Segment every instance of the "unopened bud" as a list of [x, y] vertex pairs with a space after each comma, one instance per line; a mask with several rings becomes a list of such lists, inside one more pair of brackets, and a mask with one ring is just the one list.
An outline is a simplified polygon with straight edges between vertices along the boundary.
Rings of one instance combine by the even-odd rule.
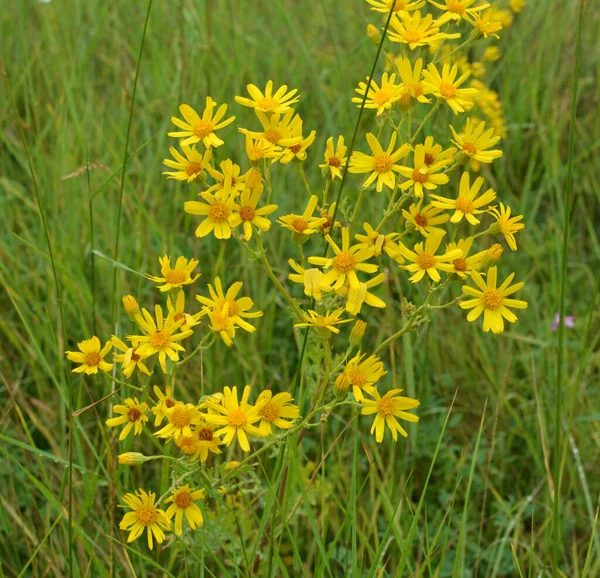
[[253, 190], [262, 183], [262, 176], [259, 170], [252, 168], [247, 173], [245, 182], [247, 187], [251, 190]]
[[499, 259], [503, 253], [503, 247], [497, 243], [488, 249], [482, 259], [482, 269], [486, 269], [495, 264]]
[[147, 461], [153, 459], [140, 453], [134, 452], [128, 452], [118, 455], [118, 463], [122, 465], [133, 466], [141, 465]]
[[358, 346], [361, 342], [365, 332], [367, 325], [367, 323], [361, 320], [357, 320], [352, 328], [349, 340], [351, 345]]
[[229, 461], [225, 466], [225, 471], [231, 471], [235, 469], [239, 466], [240, 462], [236, 461]]
[[350, 387], [350, 383], [344, 373], [341, 373], [336, 379], [334, 385], [334, 389], [336, 393], [339, 397], [345, 397]]
[[367, 25], [367, 35], [369, 39], [374, 46], [378, 46], [381, 42], [381, 34], [378, 28], [372, 24]]
[[122, 298], [122, 301], [125, 311], [130, 319], [130, 320], [134, 321], [135, 316], [140, 313], [139, 305], [135, 298], [131, 295], [127, 295]]

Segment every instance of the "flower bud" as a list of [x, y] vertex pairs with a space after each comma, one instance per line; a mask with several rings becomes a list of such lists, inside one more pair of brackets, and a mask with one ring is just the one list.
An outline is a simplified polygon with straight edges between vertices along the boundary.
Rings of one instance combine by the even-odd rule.
[[336, 378], [334, 385], [334, 389], [337, 395], [344, 398], [350, 388], [350, 384], [345, 374], [343, 373]]
[[152, 459], [140, 453], [134, 452], [126, 452], [128, 453], [119, 454], [118, 459], [118, 463], [122, 465], [133, 466], [140, 465]]
[[224, 468], [226, 472], [227, 472], [231, 471], [235, 469], [239, 466], [240, 462], [236, 461], [231, 461], [227, 463]]
[[486, 269], [495, 264], [499, 259], [503, 253], [503, 248], [500, 244], [496, 243], [488, 249], [482, 259], [481, 265], [482, 269]]
[[352, 328], [349, 340], [351, 345], [358, 346], [361, 342], [365, 332], [367, 325], [367, 323], [361, 320], [357, 320]]
[[256, 187], [262, 183], [262, 176], [259, 170], [253, 168], [248, 171], [246, 178], [246, 182], [245, 180], [246, 185], [250, 190], [254, 190]]
[[367, 35], [369, 39], [374, 46], [378, 46], [381, 42], [381, 34], [378, 28], [372, 24], [367, 25]]
[[125, 310], [130, 320], [134, 321], [136, 315], [140, 313], [139, 305], [135, 298], [131, 295], [127, 295], [122, 298], [122, 302]]

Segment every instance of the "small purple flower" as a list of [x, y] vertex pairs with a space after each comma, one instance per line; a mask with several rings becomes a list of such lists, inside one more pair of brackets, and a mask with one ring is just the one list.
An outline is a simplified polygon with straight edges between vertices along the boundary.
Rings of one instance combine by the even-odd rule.
[[[570, 328], [574, 328], [575, 324], [575, 316], [566, 316], [564, 321], [565, 327]], [[556, 311], [554, 318], [551, 328], [553, 332], [557, 331], [560, 321], [560, 314]]]

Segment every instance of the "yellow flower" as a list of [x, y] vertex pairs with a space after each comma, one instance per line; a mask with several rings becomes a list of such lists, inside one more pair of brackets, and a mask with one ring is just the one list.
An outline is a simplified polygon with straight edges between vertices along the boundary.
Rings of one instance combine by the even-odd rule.
[[502, 30], [503, 26], [501, 22], [492, 19], [491, 15], [488, 11], [482, 15], [474, 14], [470, 19], [468, 16], [464, 18], [473, 26], [472, 35], [476, 38], [492, 36], [499, 39], [497, 32]]
[[167, 171], [163, 172], [168, 178], [191, 183], [201, 176], [204, 171], [209, 165], [212, 154], [212, 149], [208, 149], [202, 154], [193, 147], [182, 145], [182, 150], [185, 156], [181, 155], [173, 146], [169, 148], [171, 154], [176, 160], [166, 159], [163, 160], [163, 164], [171, 168], [175, 169], [175, 171]]
[[423, 60], [420, 58], [416, 59], [413, 67], [409, 58], [405, 57], [399, 57], [394, 61], [399, 72], [403, 84], [401, 85], [399, 103], [402, 110], [406, 110], [415, 104], [415, 100], [422, 103], [429, 103], [430, 99], [426, 98], [425, 93], [425, 89], [421, 81]]
[[227, 112], [227, 104], [222, 104], [213, 116], [213, 113], [216, 103], [210, 96], [206, 96], [206, 107], [201, 118], [193, 108], [183, 103], [179, 108], [185, 122], [176, 117], [171, 117], [172, 123], [184, 130], [167, 133], [172, 137], [183, 138], [182, 145], [191, 145], [201, 141], [206, 148], [213, 147], [217, 147], [225, 143], [221, 139], [216, 136], [215, 131], [220, 130], [234, 121], [236, 117], [231, 117], [225, 120], [221, 120]]
[[313, 130], [306, 139], [301, 139], [296, 145], [290, 145], [285, 148], [277, 159], [283, 164], [287, 164], [293, 160], [297, 160], [301, 162], [307, 159], [307, 154], [306, 150], [313, 144], [316, 136], [316, 131]]
[[274, 145], [285, 147], [296, 145], [302, 141], [302, 118], [291, 109], [283, 115], [276, 113], [269, 116], [259, 111], [255, 112], [263, 128], [263, 132], [250, 131], [243, 128], [238, 129], [244, 134], [256, 138], [263, 139]]
[[246, 106], [265, 113], [284, 113], [291, 109], [292, 105], [299, 101], [300, 97], [296, 95], [298, 89], [293, 89], [289, 91], [287, 85], [282, 86], [273, 93], [273, 81], [269, 80], [266, 85], [264, 93], [253, 84], [248, 84], [247, 89], [251, 99], [235, 95], [235, 101], [244, 106]]
[[488, 150], [499, 142], [500, 136], [493, 136], [494, 132], [493, 127], [484, 132], [485, 124], [483, 121], [477, 123], [471, 119], [467, 119], [465, 127], [462, 133], [458, 135], [453, 126], [450, 126], [455, 139], [452, 141], [464, 155], [479, 162], [490, 163], [496, 158], [500, 158], [503, 154], [501, 150]]
[[371, 109], [377, 109], [377, 117], [390, 110], [393, 104], [399, 100], [401, 85], [395, 83], [396, 75], [392, 73], [388, 79], [388, 74], [384, 72], [381, 81], [381, 88], [374, 79], [369, 83], [369, 77], [367, 77], [367, 82], [360, 82], [355, 91], [361, 97], [353, 97], [351, 101], [361, 107], [365, 93], [367, 91], [367, 97], [365, 101], [364, 108]]
[[[321, 232], [325, 235], [330, 234], [332, 226], [334, 214], [336, 209], [336, 202], [332, 202], [328, 209], [321, 209], [321, 217], [326, 218], [326, 222], [321, 225]], [[340, 228], [341, 224], [337, 219], [333, 228]]]
[[[209, 319], [210, 321], [209, 328], [220, 336], [224, 342], [229, 347], [231, 347], [235, 334], [236, 325], [233, 317], [229, 316], [229, 304], [225, 303], [221, 308], [213, 309], [208, 312]], [[255, 330], [251, 325], [253, 331]]]
[[407, 260], [413, 263], [409, 265], [402, 265], [403, 268], [415, 274], [408, 280], [413, 283], [420, 281], [426, 273], [435, 282], [439, 282], [441, 279], [439, 271], [452, 272], [454, 269], [453, 265], [449, 263], [462, 256], [462, 251], [458, 250], [447, 252], [441, 255], [435, 255], [438, 249], [445, 232], [436, 230], [430, 233], [425, 242], [425, 247], [422, 242], [418, 243], [414, 246], [414, 252], [407, 249], [404, 245], [400, 244], [400, 252]]
[[143, 360], [150, 356], [148, 354], [140, 355], [137, 342], [133, 342], [131, 347], [126, 344], [119, 338], [113, 335], [111, 339], [112, 345], [123, 353], [113, 355], [115, 362], [122, 363], [123, 374], [127, 378], [131, 377], [136, 368], [143, 373], [147, 375], [151, 375], [151, 373], [148, 369]]
[[349, 340], [351, 346], [356, 346], [360, 345], [365, 333], [367, 327], [367, 323], [361, 320], [356, 320], [354, 325], [351, 331], [351, 334]]
[[303, 284], [304, 288], [304, 294], [316, 300], [317, 302], [321, 300], [323, 291], [330, 291], [331, 287], [324, 282], [324, 275], [321, 270], [313, 268], [306, 269], [297, 263], [292, 259], [288, 259], [288, 264], [297, 272], [288, 274], [288, 278], [295, 283]]
[[177, 537], [182, 534], [183, 519], [184, 513], [191, 529], [194, 530], [198, 527], [203, 525], [203, 518], [201, 510], [194, 502], [204, 498], [204, 490], [196, 490], [192, 489], [186, 484], [173, 491], [171, 496], [165, 500], [165, 503], [172, 502], [165, 514], [170, 521], [175, 516], [174, 532]]
[[283, 392], [273, 395], [271, 390], [264, 390], [259, 396], [257, 400], [257, 405], [261, 405], [258, 414], [262, 420], [258, 426], [264, 436], [272, 435], [272, 425], [284, 429], [290, 429], [294, 424], [294, 420], [298, 419], [300, 415], [299, 407], [291, 403], [295, 400], [289, 393]]
[[138, 398], [126, 398], [123, 405], [117, 405], [113, 406], [113, 412], [121, 415], [111, 418], [106, 421], [106, 425], [110, 427], [114, 427], [126, 424], [119, 436], [119, 441], [124, 440], [133, 428], [135, 435], [139, 435], [143, 432], [143, 427], [148, 420], [148, 416], [145, 415], [148, 408], [148, 404], [139, 402]]
[[483, 55], [483, 60], [493, 62], [498, 60], [501, 58], [502, 54], [501, 50], [496, 46], [489, 46], [484, 49]]
[[431, 4], [432, 4], [438, 8], [445, 11], [444, 15], [439, 19], [439, 22], [443, 22], [451, 20], [458, 21], [462, 18], [464, 18], [468, 15], [473, 15], [480, 11], [489, 7], [489, 4], [482, 4], [472, 7], [470, 6], [477, 0], [445, 0], [445, 4], [441, 4], [433, 0], [429, 0]]
[[462, 256], [455, 259], [452, 264], [454, 269], [454, 272], [460, 277], [464, 279], [474, 270], [479, 270], [481, 267], [483, 258], [486, 256], [487, 251], [482, 251], [468, 257], [473, 241], [473, 237], [467, 237], [469, 238], [459, 240], [456, 242], [451, 242], [446, 245], [446, 253], [457, 249], [462, 252]]
[[366, 221], [363, 226], [366, 235], [356, 234], [355, 239], [360, 242], [355, 247], [369, 251], [371, 256], [380, 257], [384, 252], [389, 256], [393, 258], [398, 254], [398, 245], [393, 241], [398, 237], [398, 233], [392, 233], [384, 235], [373, 229], [373, 227]]
[[393, 11], [396, 13], [401, 13], [404, 11], [412, 11], [420, 9], [425, 4], [425, 0], [419, 0], [415, 1], [409, 0], [366, 0], [372, 6], [371, 10], [377, 11], [382, 13], [389, 14], [392, 4], [394, 4]]
[[217, 454], [222, 453], [218, 446], [222, 443], [219, 438], [215, 437], [215, 427], [202, 420], [195, 427], [191, 436], [183, 436], [175, 440], [175, 444], [180, 448], [183, 454], [188, 456], [190, 463], [199, 459], [202, 463], [206, 462], [210, 453]]
[[281, 152], [280, 148], [261, 138], [254, 139], [248, 133], [244, 136], [246, 140], [245, 144], [247, 157], [253, 166], [257, 165], [264, 159], [272, 159], [277, 157]]
[[430, 45], [444, 39], [452, 39], [461, 37], [459, 33], [448, 34], [440, 32], [439, 22], [434, 21], [432, 14], [428, 14], [422, 18], [420, 12], [416, 12], [411, 16], [408, 12], [404, 11], [393, 15], [390, 24], [389, 38], [393, 42], [408, 44], [411, 51], [420, 46]]
[[102, 349], [100, 339], [95, 336], [91, 338], [77, 343], [80, 352], [66, 351], [67, 357], [72, 362], [82, 364], [71, 371], [77, 373], [85, 373], [86, 375], [97, 374], [99, 368], [103, 371], [109, 371], [113, 368], [113, 364], [110, 364], [104, 361], [104, 358], [112, 348], [112, 343], [110, 339]]
[[360, 312], [364, 303], [370, 306], [378, 308], [386, 308], [386, 303], [381, 299], [368, 291], [375, 286], [379, 285], [385, 281], [386, 277], [386, 273], [381, 273], [368, 281], [359, 283], [359, 289], [345, 286], [337, 290], [337, 294], [347, 295], [347, 300], [345, 310], [352, 315], [358, 315]]
[[364, 399], [363, 391], [373, 396], [376, 390], [375, 385], [386, 372], [380, 359], [374, 355], [361, 354], [360, 350], [357, 355], [348, 362], [343, 371], [336, 379], [335, 387], [339, 390], [346, 390], [352, 385], [354, 399], [358, 402], [362, 402]]
[[157, 283], [165, 283], [158, 287], [161, 292], [165, 292], [174, 289], [178, 289], [185, 285], [191, 284], [197, 280], [200, 275], [199, 274], [192, 278], [192, 271], [198, 265], [199, 261], [194, 259], [187, 260], [187, 258], [180, 256], [175, 263], [175, 267], [171, 268], [171, 257], [166, 255], [163, 257], [159, 257], [159, 262], [161, 266], [161, 273], [162, 277], [157, 277], [147, 274], [146, 277]]
[[270, 214], [277, 210], [278, 206], [273, 204], [267, 205], [258, 209], [256, 208], [264, 189], [262, 183], [251, 190], [248, 188], [244, 189], [239, 200], [237, 200], [233, 206], [233, 213], [230, 219], [230, 225], [234, 228], [243, 223], [244, 239], [246, 242], [252, 238], [253, 231], [252, 224], [263, 231], [267, 231], [271, 228], [271, 223], [265, 216]]
[[328, 173], [331, 179], [340, 178], [342, 177], [341, 170], [346, 164], [347, 159], [345, 156], [347, 148], [344, 144], [344, 136], [339, 136], [335, 148], [333, 137], [328, 137], [326, 145], [326, 150], [324, 156], [324, 164], [318, 166], [323, 169], [324, 174]]
[[510, 0], [509, 5], [510, 9], [514, 12], [516, 13], [520, 13], [522, 11], [526, 4], [526, 0]]
[[423, 144], [424, 160], [426, 165], [431, 166], [437, 164], [449, 164], [456, 152], [456, 147], [449, 147], [445, 151], [441, 145], [435, 143], [433, 137], [427, 136]]
[[377, 442], [382, 443], [384, 436], [386, 424], [391, 432], [393, 440], [397, 441], [397, 431], [404, 437], [408, 435], [396, 418], [400, 418], [410, 422], [418, 422], [420, 418], [404, 410], [416, 408], [420, 405], [419, 401], [414, 399], [397, 395], [403, 390], [399, 389], [392, 389], [386, 393], [382, 398], [375, 389], [373, 400], [364, 399], [362, 403], [363, 407], [361, 411], [361, 415], [371, 415], [375, 414], [375, 419], [371, 428], [371, 434], [375, 433]]
[[172, 397], [172, 388], [168, 384], [165, 388], [165, 393], [163, 394], [158, 386], [154, 386], [153, 390], [158, 400], [157, 404], [152, 408], [152, 412], [155, 416], [155, 421], [154, 425], [155, 427], [159, 426], [166, 417], [166, 412], [180, 402]]
[[339, 329], [335, 326], [344, 323], [351, 322], [353, 319], [339, 319], [344, 312], [345, 309], [341, 308], [334, 311], [330, 314], [328, 309], [324, 316], [313, 310], [309, 310], [308, 313], [303, 314], [305, 322], [293, 325], [296, 327], [317, 327], [320, 337], [324, 337], [328, 335], [328, 331], [334, 333], [339, 333]]
[[208, 188], [206, 192], [214, 194], [216, 198], [223, 200], [227, 199], [231, 196], [236, 196], [246, 188], [245, 180], [246, 175], [240, 176], [241, 170], [240, 166], [234, 163], [229, 159], [225, 159], [220, 164], [221, 172], [208, 165], [207, 172], [216, 180], [216, 184]]
[[384, 184], [391, 189], [395, 189], [396, 181], [395, 172], [399, 172], [401, 167], [396, 163], [407, 155], [411, 148], [409, 144], [404, 144], [394, 151], [397, 135], [396, 131], [392, 135], [387, 151], [384, 151], [377, 138], [371, 133], [366, 134], [366, 138], [373, 155], [371, 156], [355, 150], [350, 159], [350, 165], [348, 170], [352, 173], [371, 173], [362, 186], [367, 187], [377, 180], [377, 192], [381, 191]]
[[175, 313], [174, 320], [177, 321], [183, 319], [183, 322], [180, 327], [180, 331], [187, 331], [200, 324], [200, 319], [204, 313], [200, 312], [192, 315], [185, 312], [185, 295], [183, 291], [179, 291], [174, 305], [170, 295], [167, 298], [167, 309], [170, 314], [171, 310]]
[[462, 83], [469, 77], [470, 73], [466, 72], [457, 79], [458, 72], [458, 68], [455, 64], [451, 69], [450, 64], [444, 64], [441, 75], [435, 64], [429, 64], [428, 68], [422, 72], [425, 79], [423, 84], [426, 89], [432, 93], [439, 99], [443, 101], [457, 114], [465, 111], [465, 106], [468, 107], [473, 104], [473, 99], [477, 94], [477, 89], [473, 88], [459, 88]]
[[511, 323], [517, 322], [517, 316], [508, 308], [525, 309], [528, 305], [526, 301], [506, 298], [523, 287], [524, 283], [520, 282], [510, 286], [510, 284], [514, 278], [514, 273], [510, 274], [506, 280], [497, 288], [497, 266], [489, 269], [487, 275], [487, 284], [476, 270], [472, 272], [471, 277], [479, 289], [468, 286], [462, 286], [463, 293], [475, 298], [460, 303], [460, 307], [464, 309], [472, 309], [467, 316], [467, 321], [471, 322], [476, 320], [483, 312], [483, 329], [486, 333], [491, 330], [495, 333], [501, 333], [504, 329], [504, 319]]
[[141, 465], [147, 461], [153, 459], [137, 452], [126, 452], [118, 455], [118, 463], [122, 465], [133, 466]]
[[169, 439], [173, 438], [176, 440], [180, 438], [192, 435], [192, 426], [198, 425], [201, 419], [201, 415], [197, 407], [189, 403], [177, 403], [173, 406], [165, 411], [165, 416], [168, 422], [163, 428], [154, 434], [156, 437]]
[[334, 258], [318, 257], [313, 256], [308, 258], [309, 263], [317, 265], [326, 270], [331, 269], [325, 276], [323, 281], [326, 285], [330, 285], [334, 283], [333, 288], [335, 291], [347, 283], [354, 289], [359, 289], [359, 280], [357, 276], [357, 271], [361, 271], [369, 273], [373, 273], [377, 271], [378, 265], [363, 262], [372, 257], [372, 251], [357, 245], [350, 247], [349, 228], [342, 228], [342, 247], [340, 248], [328, 234], [325, 239], [333, 249], [335, 254]]
[[205, 421], [222, 427], [214, 433], [218, 436], [224, 436], [223, 441], [228, 447], [236, 436], [243, 452], [250, 452], [250, 447], [247, 434], [263, 437], [262, 432], [254, 424], [260, 420], [259, 410], [261, 409], [261, 404], [252, 405], [248, 403], [251, 386], [247, 385], [244, 390], [241, 400], [238, 402], [237, 387], [230, 388], [226, 386], [224, 390], [224, 405], [217, 404], [211, 400], [206, 401], [209, 408], [214, 410], [215, 414], [201, 414]]
[[184, 211], [190, 214], [196, 215], [207, 216], [198, 227], [195, 232], [196, 237], [203, 237], [214, 231], [214, 234], [217, 239], [229, 239], [231, 236], [231, 227], [228, 221], [232, 215], [232, 210], [235, 203], [233, 196], [222, 199], [206, 191], [199, 193], [205, 202], [191, 201], [184, 202]]
[[424, 145], [420, 144], [414, 148], [414, 167], [400, 167], [399, 171], [401, 175], [409, 179], [400, 185], [402, 191], [414, 186], [414, 192], [417, 198], [423, 197], [423, 189], [434, 190], [440, 185], [445, 184], [449, 181], [449, 177], [445, 174], [435, 174], [445, 168], [448, 163], [448, 159], [444, 158], [437, 163], [429, 165], [425, 160], [425, 149]]
[[153, 550], [153, 535], [159, 544], [163, 542], [165, 538], [164, 530], [170, 530], [171, 526], [171, 522], [166, 516], [164, 511], [155, 507], [155, 493], [146, 491], [139, 489], [133, 494], [130, 493], [123, 496], [123, 500], [126, 506], [132, 511], [125, 514], [119, 526], [120, 530], [130, 530], [127, 542], [129, 543], [135, 540], [141, 536], [145, 529], [147, 530], [148, 547]]
[[496, 198], [496, 194], [494, 190], [490, 188], [477, 198], [484, 181], [483, 177], [477, 177], [471, 187], [469, 172], [465, 172], [461, 177], [457, 199], [450, 199], [432, 194], [432, 205], [438, 208], [455, 211], [450, 220], [454, 223], [458, 223], [465, 217], [470, 224], [477, 225], [480, 221], [474, 216], [485, 211], [482, 207], [489, 204]]
[[501, 203], [499, 211], [496, 207], [492, 207], [488, 210], [496, 219], [496, 223], [493, 224], [491, 228], [493, 233], [502, 233], [504, 236], [511, 250], [516, 251], [517, 247], [516, 240], [514, 234], [522, 229], [526, 226], [520, 222], [523, 218], [522, 214], [511, 218], [511, 208]]
[[312, 195], [308, 201], [306, 209], [302, 215], [291, 214], [280, 217], [277, 222], [282, 226], [296, 234], [303, 235], [309, 235], [318, 232], [320, 227], [327, 222], [327, 218], [312, 216], [318, 204], [318, 199], [317, 195]]
[[402, 210], [402, 214], [407, 221], [407, 225], [410, 223], [425, 237], [434, 231], [444, 231], [436, 226], [447, 222], [450, 217], [447, 213], [443, 213], [443, 209], [437, 208], [430, 204], [421, 209], [423, 199], [421, 198], [417, 204], [411, 204], [408, 210]]
[[158, 353], [159, 362], [163, 372], [167, 374], [166, 363], [167, 356], [174, 362], [179, 360], [179, 351], [185, 350], [178, 342], [192, 335], [192, 330], [178, 332], [184, 320], [175, 321], [175, 311], [170, 311], [165, 320], [162, 309], [159, 305], [155, 305], [156, 322], [146, 309], [142, 309], [142, 313], [135, 316], [136, 322], [145, 335], [126, 336], [128, 340], [139, 343], [138, 352], [141, 356], [148, 356]]

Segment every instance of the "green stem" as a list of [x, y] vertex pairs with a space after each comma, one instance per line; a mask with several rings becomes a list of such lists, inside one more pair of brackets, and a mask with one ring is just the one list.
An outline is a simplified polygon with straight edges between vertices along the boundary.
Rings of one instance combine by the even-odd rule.
[[212, 332], [203, 337], [203, 338], [198, 346], [190, 354], [180, 361], [176, 363], [176, 369], [183, 365], [201, 351], [208, 349], [214, 344], [217, 338], [217, 333]]
[[310, 198], [312, 195], [311, 191], [310, 186], [307, 179], [302, 162], [297, 162], [296, 165], [297, 163], [298, 170], [304, 184], [307, 194], [308, 194]]
[[361, 187], [359, 194], [351, 219], [349, 226], [349, 232], [350, 238], [352, 234], [352, 230], [363, 200], [365, 192], [365, 187]]
[[435, 104], [431, 109], [415, 132], [410, 139], [409, 143], [412, 144], [429, 119], [430, 119], [441, 104], [441, 99], [438, 99]]

